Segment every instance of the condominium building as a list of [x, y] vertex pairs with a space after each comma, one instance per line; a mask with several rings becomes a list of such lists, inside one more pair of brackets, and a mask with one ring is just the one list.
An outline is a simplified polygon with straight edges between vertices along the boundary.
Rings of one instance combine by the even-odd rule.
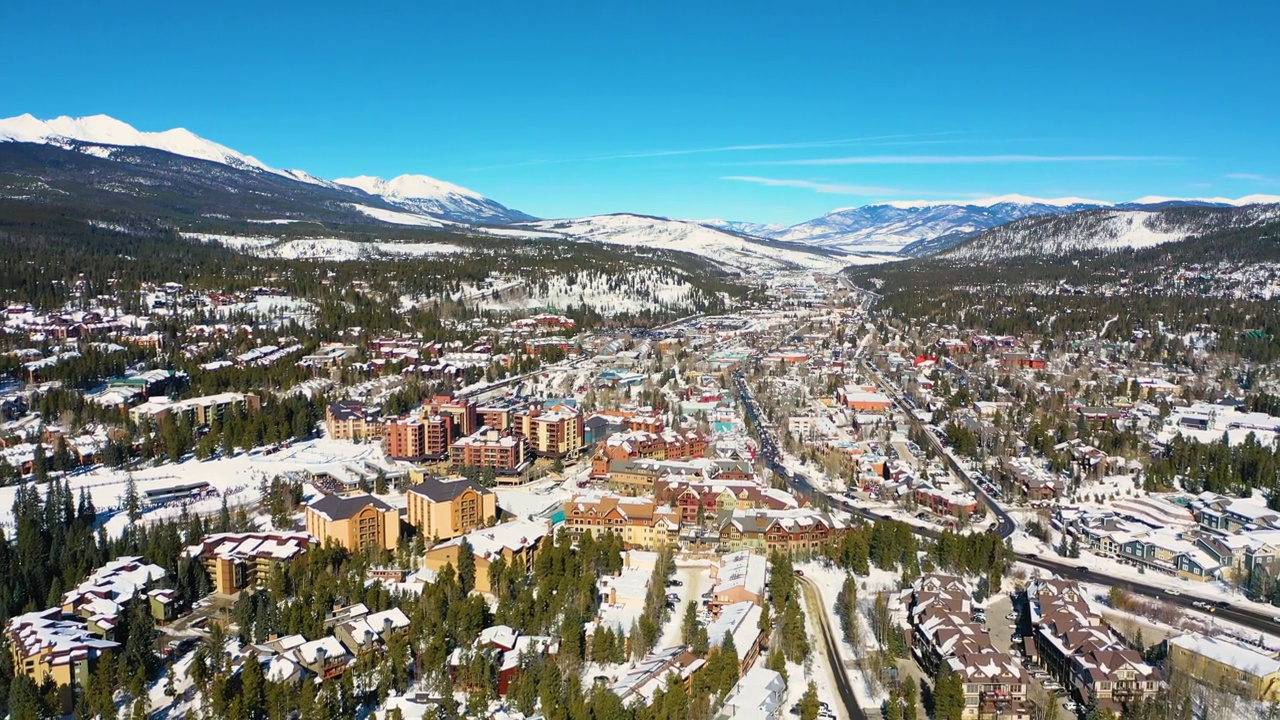
[[496, 518], [496, 496], [491, 490], [464, 478], [452, 478], [444, 479], [418, 471], [410, 471], [410, 481], [414, 483], [407, 491], [407, 521], [424, 538], [444, 541], [492, 524]]
[[1280, 661], [1275, 654], [1244, 646], [1219, 637], [1207, 637], [1193, 632], [1167, 639], [1166, 644], [1170, 666], [1191, 676], [1201, 683], [1261, 702], [1274, 702], [1280, 699]]
[[506, 475], [517, 475], [527, 469], [531, 461], [527, 449], [527, 445], [523, 437], [503, 433], [492, 428], [482, 427], [474, 433], [458, 440], [451, 445], [450, 454], [451, 463], [455, 468], [468, 467], [492, 468], [496, 473]]
[[361, 402], [345, 400], [332, 403], [326, 407], [325, 423], [328, 436], [336, 440], [359, 441], [381, 437], [384, 425], [379, 421], [377, 410], [368, 408]]
[[210, 424], [215, 419], [222, 420], [228, 412], [246, 408], [257, 409], [260, 405], [260, 399], [257, 395], [228, 392], [214, 395], [191, 398], [184, 400], [174, 400], [164, 397], [152, 398], [146, 402], [129, 410], [130, 418], [137, 424], [145, 420], [157, 425], [166, 418], [172, 418], [175, 422], [184, 419], [195, 426]]
[[305, 515], [307, 531], [323, 543], [332, 540], [352, 552], [374, 549], [396, 549], [400, 536], [400, 512], [368, 493], [348, 496], [325, 495], [306, 506]]
[[86, 685], [99, 659], [105, 654], [120, 649], [120, 644], [93, 635], [84, 620], [66, 617], [60, 607], [18, 615], [7, 622], [6, 629], [14, 670], [31, 678], [38, 686], [50, 681], [58, 686]]
[[1030, 620], [1034, 631], [1034, 654], [1060, 683], [1073, 691], [1082, 704], [1094, 702], [1100, 707], [1118, 709], [1122, 704], [1144, 699], [1155, 694], [1160, 686], [1159, 672], [1112, 634], [1086, 592], [1073, 581], [1053, 578], [1034, 582], [1027, 589]]
[[515, 520], [472, 532], [440, 544], [428, 550], [424, 557], [427, 569], [438, 571], [449, 565], [458, 568], [459, 553], [464, 539], [471, 548], [475, 562], [475, 589], [481, 592], [492, 592], [489, 569], [498, 559], [502, 559], [507, 567], [521, 573], [532, 572], [534, 560], [543, 540], [551, 531], [549, 523], [545, 521]]
[[767, 554], [777, 552], [797, 556], [812, 556], [819, 552], [829, 539], [845, 528], [826, 513], [810, 509], [788, 510], [758, 510], [736, 511], [722, 522], [719, 531], [720, 548], [727, 551], [750, 550]]
[[594, 494], [575, 497], [563, 506], [566, 531], [576, 537], [590, 531], [596, 538], [609, 531], [617, 534], [627, 548], [647, 550], [654, 550], [678, 542], [679, 522], [677, 513], [668, 506], [659, 506], [653, 500], [639, 497], [627, 497], [610, 494]]
[[903, 595], [912, 629], [911, 640], [912, 654], [927, 674], [933, 675], [944, 669], [959, 677], [965, 700], [962, 716], [965, 720], [993, 717], [1027, 720], [1034, 716], [1035, 706], [1027, 696], [1030, 681], [1026, 671], [1014, 658], [996, 648], [986, 627], [973, 620], [973, 601], [969, 584], [958, 576], [934, 573], [922, 576]]
[[527, 439], [531, 452], [540, 457], [563, 458], [582, 449], [584, 444], [582, 417], [576, 409], [566, 406], [557, 406], [549, 410], [534, 409], [516, 414], [514, 418], [518, 432]]
[[206, 537], [199, 544], [188, 547], [184, 553], [187, 557], [202, 560], [216, 593], [227, 596], [234, 595], [244, 589], [263, 585], [277, 565], [295, 559], [317, 544], [316, 538], [308, 533], [296, 532], [217, 533]]

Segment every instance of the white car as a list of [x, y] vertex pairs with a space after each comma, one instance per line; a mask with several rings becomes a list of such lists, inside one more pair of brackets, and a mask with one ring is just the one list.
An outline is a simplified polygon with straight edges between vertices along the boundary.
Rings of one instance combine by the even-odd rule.
[[1179, 596], [1181, 595], [1181, 591], [1175, 588], [1176, 589], [1170, 589], [1167, 591], [1169, 595], [1174, 596]]

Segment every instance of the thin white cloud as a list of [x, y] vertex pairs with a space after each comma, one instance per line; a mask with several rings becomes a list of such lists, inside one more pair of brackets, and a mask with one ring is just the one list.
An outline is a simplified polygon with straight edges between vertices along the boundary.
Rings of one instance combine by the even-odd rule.
[[1082, 155], [1074, 156], [1008, 155], [876, 155], [868, 156], [771, 161], [760, 161], [737, 164], [752, 165], [804, 166], [863, 165], [923, 165], [1049, 163], [1175, 161], [1182, 158], [1162, 156]]
[[[831, 140], [733, 145], [713, 147], [681, 149], [640, 151], [580, 157], [532, 159], [513, 163], [480, 167], [474, 170], [486, 170], [535, 165], [585, 163], [620, 160], [682, 156], [734, 152], [747, 152], [837, 147], [864, 144], [898, 144], [884, 141], [916, 140], [966, 134], [960, 131], [941, 131], [921, 134], [893, 134]], [[930, 142], [951, 142], [940, 140], [935, 140]]]
[[1274, 178], [1255, 173], [1228, 173], [1224, 178], [1235, 180], [1242, 180], [1258, 182], [1269, 184], [1273, 184], [1277, 182]]
[[750, 183], [772, 187], [789, 187], [809, 189], [819, 193], [842, 195], [869, 196], [875, 197], [882, 196], [900, 195], [904, 192], [898, 189], [883, 187], [821, 182], [798, 179], [783, 179], [752, 176], [725, 176], [720, 179], [725, 180]]

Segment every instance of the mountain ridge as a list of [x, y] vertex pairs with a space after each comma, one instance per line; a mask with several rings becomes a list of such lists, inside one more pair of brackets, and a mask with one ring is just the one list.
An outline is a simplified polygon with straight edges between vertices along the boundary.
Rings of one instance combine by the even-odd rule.
[[254, 157], [201, 137], [183, 128], [154, 132], [141, 131], [120, 120], [102, 114], [80, 117], [60, 116], [47, 121], [38, 119], [29, 113], [0, 120], [0, 143], [29, 143], [53, 146], [111, 160], [119, 148], [148, 148], [198, 160], [214, 162], [240, 170], [270, 174], [309, 184], [333, 189], [354, 187], [366, 195], [378, 197], [398, 208], [450, 221], [501, 224], [538, 218], [509, 208], [474, 191], [423, 175], [403, 175], [388, 181], [364, 175], [337, 181], [321, 179], [301, 170], [285, 170], [272, 167]]

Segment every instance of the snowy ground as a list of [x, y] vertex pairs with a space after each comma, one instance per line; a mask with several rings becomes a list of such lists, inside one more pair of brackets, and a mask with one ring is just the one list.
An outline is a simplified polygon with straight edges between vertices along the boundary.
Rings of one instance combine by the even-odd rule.
[[423, 243], [382, 241], [362, 242], [333, 237], [316, 237], [291, 239], [262, 236], [249, 237], [200, 233], [184, 233], [183, 237], [204, 242], [216, 243], [245, 254], [267, 258], [338, 261], [349, 261], [388, 257], [406, 256], [413, 257], [466, 252], [461, 246], [445, 243]]
[[497, 300], [481, 299], [481, 306], [486, 309], [503, 310], [548, 309], [565, 310], [585, 304], [606, 315], [637, 312], [657, 305], [678, 306], [688, 304], [694, 288], [686, 279], [668, 271], [646, 268], [630, 272], [621, 280], [614, 276], [594, 276], [584, 273], [554, 276], [548, 279], [544, 290], [542, 284], [526, 283], [520, 296]]
[[[815, 561], [796, 565], [818, 589], [831, 631], [836, 634], [840, 644], [840, 651], [859, 705], [863, 709], [878, 709], [887, 697], [883, 689], [874, 687], [871, 679], [855, 666], [851, 666], [850, 661], [860, 661], [879, 649], [864, 612], [859, 613], [858, 618], [862, 631], [863, 646], [856, 649], [843, 639], [841, 622], [835, 611], [835, 602], [846, 575], [843, 570], [827, 567]], [[879, 591], [897, 591], [899, 576], [895, 573], [872, 568], [870, 575], [857, 577], [859, 604], [863, 607], [868, 606]], [[816, 653], [820, 651], [817, 645], [819, 634], [814, 626], [811, 631]]]
[[495, 488], [498, 506], [505, 512], [520, 517], [542, 516], [547, 517], [571, 498], [577, 490], [576, 482], [589, 474], [591, 466], [584, 464], [564, 476], [552, 474], [541, 480], [524, 486], [509, 488], [503, 487]]
[[[354, 444], [323, 439], [295, 443], [269, 456], [257, 451], [201, 462], [191, 458], [179, 464], [170, 463], [132, 471], [139, 492], [205, 481], [218, 490], [218, 496], [192, 503], [187, 508], [189, 512], [210, 515], [219, 512], [224, 494], [230, 507], [255, 506], [260, 500], [260, 481], [288, 471], [308, 470], [318, 472], [341, 467], [345, 463], [367, 460], [382, 461], [381, 447], [375, 444]], [[82, 488], [87, 489], [101, 517], [107, 517], [105, 525], [109, 535], [118, 536], [128, 524], [128, 516], [118, 511], [127, 485], [128, 472], [101, 468], [67, 477], [74, 495]], [[0, 487], [0, 525], [10, 529], [14, 523], [11, 513], [16, 486]], [[181, 506], [173, 505], [149, 509], [143, 513], [143, 522], [180, 516]]]

